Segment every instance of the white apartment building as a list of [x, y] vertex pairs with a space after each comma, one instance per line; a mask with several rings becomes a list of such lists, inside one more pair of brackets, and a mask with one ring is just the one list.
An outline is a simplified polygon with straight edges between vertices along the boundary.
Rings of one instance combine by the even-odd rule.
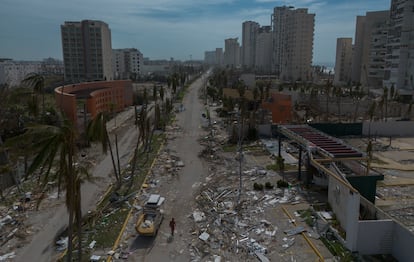
[[352, 43], [352, 38], [337, 38], [336, 55], [335, 69], [334, 82], [335, 85], [344, 85], [348, 84], [351, 80], [352, 64], [352, 52], [353, 48]]
[[254, 66], [255, 61], [256, 45], [256, 39], [260, 26], [257, 22], [251, 21], [247, 21], [242, 24], [242, 41], [241, 54], [242, 66], [248, 68], [253, 68]]
[[42, 63], [39, 61], [19, 61], [7, 60], [0, 63], [0, 84], [2, 85], [6, 84], [10, 87], [20, 86], [22, 80], [24, 80], [27, 75], [33, 73], [42, 73]]
[[385, 75], [383, 84], [388, 87], [393, 86], [398, 89], [400, 94], [413, 94], [414, 88], [414, 0], [391, 0], [390, 17], [390, 27], [388, 33], [386, 64]]
[[91, 20], [84, 20], [79, 22], [65, 22], [61, 27], [61, 32], [63, 56], [65, 69], [65, 81], [70, 81], [74, 83], [84, 81], [105, 80], [109, 80], [113, 79], [112, 66], [112, 57], [111, 32], [107, 24], [101, 21]]
[[354, 49], [354, 55], [352, 63], [352, 81], [356, 83], [361, 83], [362, 86], [377, 88], [381, 88], [384, 77], [385, 60], [389, 15], [389, 11], [377, 11], [373, 12], [367, 12], [365, 16], [358, 16], [357, 18]]
[[169, 60], [149, 60], [149, 58], [144, 58], [144, 62], [142, 68], [142, 75], [146, 76], [154, 74], [157, 75], [162, 75], [166, 76], [170, 74], [173, 68], [175, 61], [174, 63], [174, 60], [167, 61]]
[[208, 64], [209, 65], [215, 65], [219, 66], [223, 65], [223, 49], [221, 48], [217, 48], [213, 51], [205, 51], [204, 56], [204, 63]]
[[263, 73], [269, 73], [271, 72], [272, 52], [272, 33], [271, 26], [263, 26], [259, 28], [256, 40], [255, 61], [255, 67], [258, 72]]
[[0, 61], [0, 85], [6, 85], [12, 87], [19, 86], [21, 83], [28, 75], [33, 73], [45, 75], [63, 75], [63, 64], [61, 60], [53, 59], [54, 58], [49, 58], [42, 61], [16, 61], [9, 59], [4, 59]]
[[284, 7], [275, 7], [272, 17], [273, 33], [273, 55], [272, 70], [278, 75], [281, 80], [287, 80], [291, 81], [302, 80], [310, 80], [311, 76], [311, 69], [313, 53], [313, 38], [314, 32], [315, 14], [309, 14], [308, 9], [304, 8], [295, 9], [292, 7], [282, 6]]
[[238, 38], [228, 38], [230, 39], [225, 39], [225, 44], [224, 61], [224, 65], [227, 66], [231, 67], [236, 68], [240, 66], [240, 46], [238, 42]]
[[112, 70], [114, 74], [114, 79], [136, 79], [142, 72], [143, 59], [143, 55], [138, 49], [134, 48], [127, 48], [123, 49], [112, 49]]

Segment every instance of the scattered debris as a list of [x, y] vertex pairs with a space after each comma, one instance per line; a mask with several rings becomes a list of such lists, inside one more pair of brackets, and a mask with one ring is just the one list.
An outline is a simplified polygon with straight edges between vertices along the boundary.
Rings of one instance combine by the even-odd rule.
[[261, 253], [257, 251], [256, 250], [255, 254], [260, 261], [263, 262], [270, 262], [270, 261], [266, 256]]
[[89, 244], [89, 248], [92, 249], [93, 249], [96, 243], [96, 241], [94, 240]]
[[203, 232], [199, 237], [199, 239], [204, 240], [202, 241], [207, 241], [210, 235], [206, 232]]
[[290, 247], [294, 244], [295, 240], [294, 236], [293, 238], [283, 238], [283, 241], [286, 243], [282, 244], [282, 247], [286, 249]]
[[5, 254], [1, 256], [0, 257], [0, 261], [6, 261], [6, 260], [14, 258], [16, 256], [15, 253], [16, 252], [11, 252], [6, 254]]
[[195, 222], [201, 222], [205, 220], [206, 218], [204, 213], [200, 211], [194, 211], [193, 213], [193, 217]]
[[63, 237], [65, 238], [62, 238], [57, 241], [56, 242], [57, 247], [56, 250], [58, 251], [62, 251], [66, 249], [67, 249], [68, 243], [68, 237]]
[[96, 262], [100, 261], [101, 257], [101, 256], [96, 255], [92, 255], [90, 258], [90, 261], [92, 262]]
[[287, 236], [290, 236], [302, 233], [303, 232], [307, 230], [302, 226], [298, 226], [294, 228], [289, 230], [285, 230], [284, 233], [286, 233]]

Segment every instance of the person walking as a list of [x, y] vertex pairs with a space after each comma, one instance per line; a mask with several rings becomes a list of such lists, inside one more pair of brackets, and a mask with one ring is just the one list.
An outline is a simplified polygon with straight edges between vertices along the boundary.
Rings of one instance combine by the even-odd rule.
[[174, 232], [176, 224], [175, 220], [173, 219], [175, 218], [172, 218], [169, 224], [171, 231], [171, 236], [174, 236]]

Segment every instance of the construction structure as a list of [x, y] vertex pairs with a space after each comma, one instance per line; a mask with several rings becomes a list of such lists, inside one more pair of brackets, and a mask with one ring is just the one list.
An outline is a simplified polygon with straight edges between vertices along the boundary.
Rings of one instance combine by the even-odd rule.
[[[376, 192], [376, 181], [383, 179], [383, 175], [367, 169], [362, 163], [368, 160], [366, 154], [346, 144], [339, 139], [332, 137], [306, 125], [285, 125], [278, 128], [280, 134], [296, 142], [299, 146], [299, 172], [298, 176], [300, 180], [300, 169], [303, 158], [308, 169], [306, 183], [312, 182], [328, 187], [328, 201], [340, 224], [345, 233], [344, 237], [337, 236], [349, 250], [358, 252], [364, 255], [385, 254], [390, 254], [400, 261], [410, 261], [413, 255], [412, 246], [414, 242], [414, 233], [374, 205]], [[302, 151], [306, 152], [302, 158]], [[313, 173], [311, 178], [309, 173]]]

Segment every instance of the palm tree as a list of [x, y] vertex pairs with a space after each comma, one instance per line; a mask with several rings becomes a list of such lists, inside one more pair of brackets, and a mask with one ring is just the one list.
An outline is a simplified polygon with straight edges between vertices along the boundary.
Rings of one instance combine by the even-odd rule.
[[378, 104], [379, 110], [380, 108], [381, 118], [380, 116], [382, 122], [384, 119], [383, 120], [384, 116], [384, 101], [383, 97], [379, 100]]
[[412, 109], [413, 101], [411, 100], [407, 109], [406, 115], [408, 115], [405, 117], [411, 118], [411, 113]]
[[387, 121], [388, 114], [387, 110], [388, 112], [388, 89], [389, 88], [385, 87], [383, 89], [383, 98], [385, 105], [385, 121]]
[[264, 98], [264, 82], [262, 80], [258, 80], [256, 83], [256, 87], [257, 87], [260, 94], [260, 100], [262, 101]]
[[265, 98], [267, 101], [270, 97], [271, 82], [272, 81], [269, 81], [266, 86], [265, 91]]
[[162, 86], [159, 90], [159, 93], [160, 99], [163, 103], [164, 101], [164, 90]]
[[176, 94], [178, 83], [179, 85], [179, 79], [178, 79], [179, 77], [177, 73], [174, 73], [172, 77], [172, 90], [174, 95]]
[[362, 89], [359, 84], [358, 84], [355, 89], [356, 90], [352, 92], [352, 95], [351, 95], [354, 100], [356, 104], [354, 115], [354, 117], [353, 121], [355, 122], [357, 118], [358, 114], [359, 107], [360, 103], [360, 101], [364, 95], [364, 93]]
[[332, 82], [329, 80], [327, 80], [327, 82], [325, 86], [326, 105], [326, 118], [325, 118], [327, 122], [329, 119], [329, 97], [331, 90], [332, 86]]
[[370, 120], [368, 134], [369, 138], [371, 136], [370, 131], [371, 133], [371, 124], [375, 113], [376, 107], [377, 105], [375, 101], [374, 100], [370, 107], [368, 111], [369, 118]]
[[282, 175], [283, 181], [285, 181], [285, 177], [284, 173], [285, 169], [284, 158], [282, 156], [278, 156], [277, 159], [277, 164], [279, 171]]
[[109, 136], [108, 131], [106, 126], [109, 119], [107, 115], [103, 112], [101, 112], [91, 121], [89, 123], [87, 129], [87, 136], [91, 142], [100, 142], [102, 147], [102, 151], [106, 154], [109, 148], [109, 150], [113, 167], [116, 181], [117, 181], [117, 188], [120, 188], [121, 184], [121, 178], [120, 167], [117, 168], [115, 162], [114, 155], [111, 142]]
[[157, 101], [157, 89], [155, 84], [154, 83], [153, 90], [153, 98], [156, 103]]
[[336, 98], [338, 113], [339, 121], [341, 118], [341, 98], [342, 94], [341, 87], [332, 87], [334, 88], [333, 92], [337, 99]]
[[27, 75], [23, 81], [23, 83], [27, 84], [29, 87], [33, 89], [35, 96], [35, 100], [37, 105], [37, 101], [36, 97], [39, 92], [42, 96], [42, 116], [45, 112], [45, 89], [44, 91], [45, 80], [44, 76], [41, 75], [36, 73], [32, 73], [28, 75]]
[[26, 133], [15, 139], [30, 139], [34, 142], [32, 147], [38, 150], [28, 170], [29, 174], [33, 174], [36, 170], [40, 169], [44, 171], [43, 178], [40, 188], [43, 190], [47, 184], [52, 166], [56, 159], [57, 163], [56, 175], [59, 181], [64, 183], [66, 191], [66, 206], [69, 212], [68, 233], [68, 261], [72, 261], [74, 223], [76, 222], [78, 235], [78, 260], [81, 260], [81, 215], [81, 193], [80, 189], [81, 179], [81, 169], [76, 166], [76, 146], [77, 134], [72, 124], [68, 119], [60, 121], [58, 126], [44, 125], [37, 125], [29, 127]]
[[366, 152], [367, 150], [367, 162], [366, 175], [369, 175], [370, 168], [373, 154], [372, 152], [373, 148], [372, 146], [372, 142], [371, 138], [369, 138], [367, 147]]

